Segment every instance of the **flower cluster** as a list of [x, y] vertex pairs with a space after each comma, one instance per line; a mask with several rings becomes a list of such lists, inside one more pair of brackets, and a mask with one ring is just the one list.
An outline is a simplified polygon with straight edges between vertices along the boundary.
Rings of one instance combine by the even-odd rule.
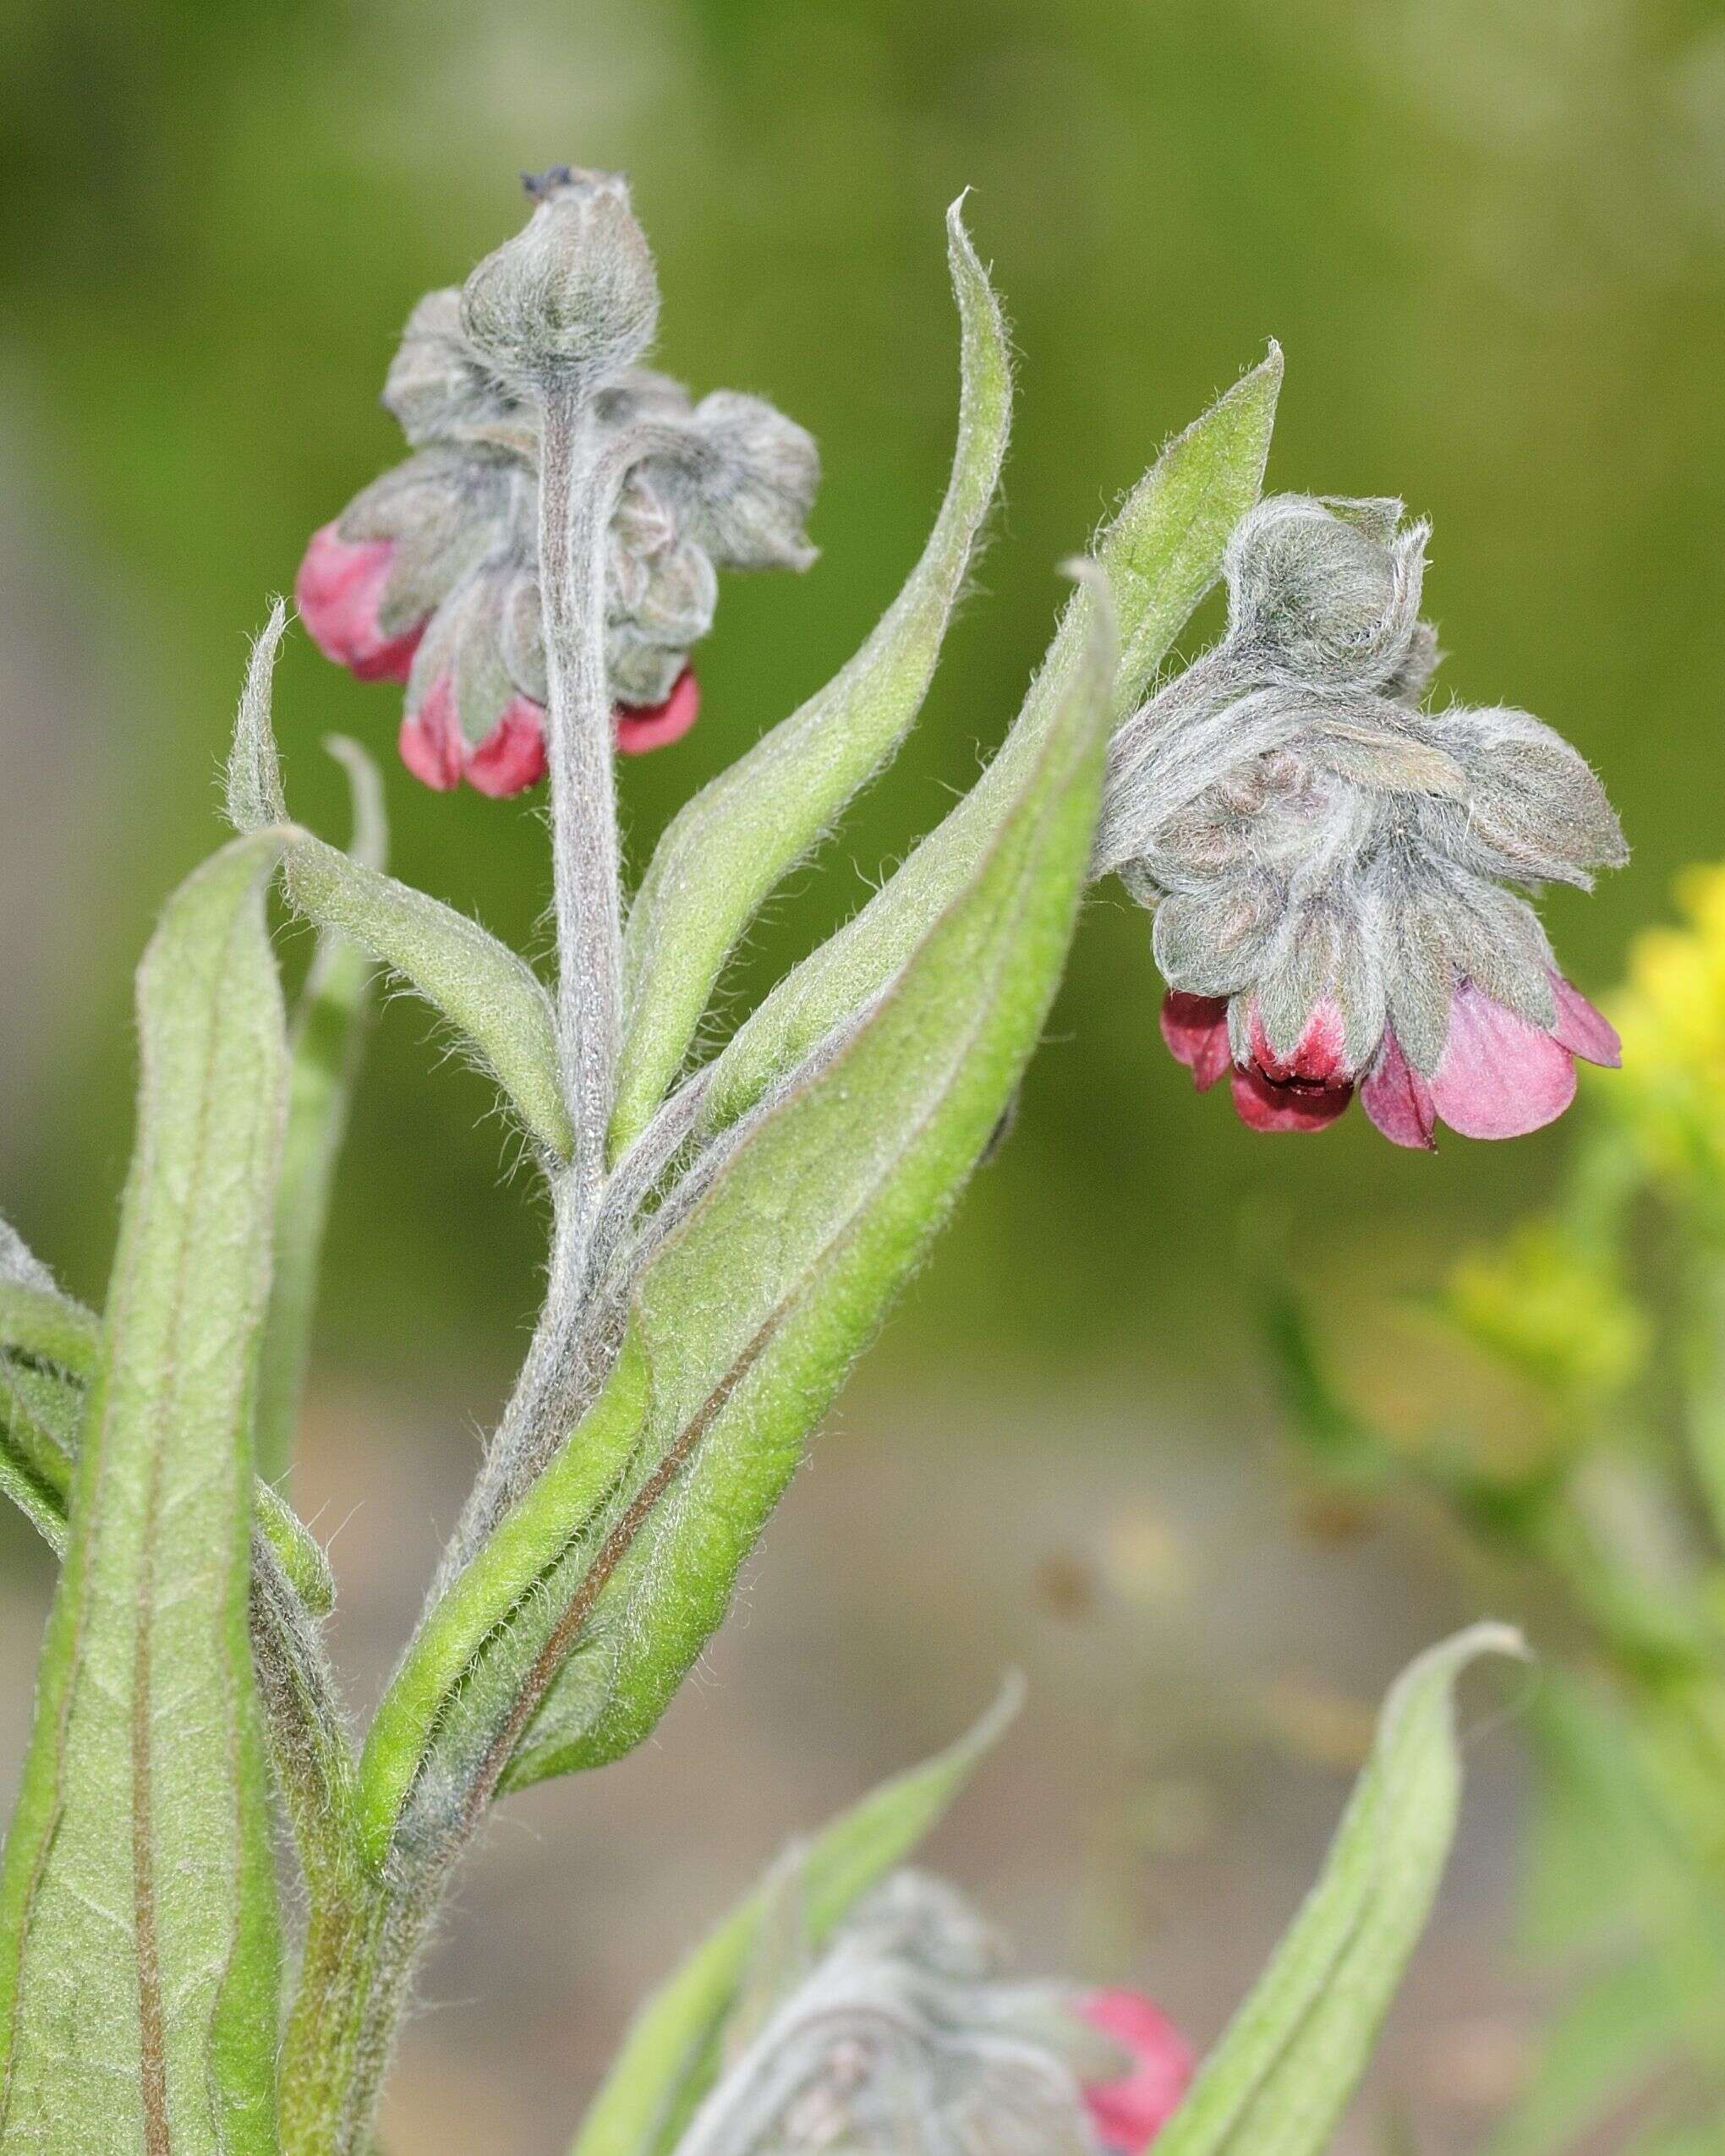
[[695, 720], [699, 699], [688, 650], [712, 626], [718, 567], [806, 566], [814, 555], [802, 531], [819, 477], [812, 437], [757, 397], [720, 391], [693, 404], [680, 384], [636, 364], [657, 317], [651, 265], [620, 180], [563, 169], [529, 183], [539, 204], [525, 232], [479, 265], [464, 287], [432, 292], [413, 311], [383, 395], [415, 454], [365, 490], [310, 542], [295, 585], [299, 613], [320, 649], [362, 678], [407, 684], [400, 751], [413, 774], [438, 790], [467, 783], [494, 796], [518, 793], [544, 775], [548, 685], [539, 584], [539, 472], [546, 371], [578, 369], [584, 420], [599, 450], [616, 447], [627, 467], [608, 533], [604, 643], [617, 747], [632, 754], [675, 741]]
[[1117, 873], [1155, 915], [1154, 953], [1170, 988], [1162, 1018], [1165, 1041], [1203, 1089], [1228, 1072], [1239, 1114], [1257, 1130], [1306, 1131], [1334, 1121], [1358, 1088], [1367, 1115], [1395, 1144], [1430, 1147], [1438, 1120], [1470, 1137], [1511, 1137], [1550, 1122], [1574, 1097], [1575, 1058], [1614, 1064], [1619, 1050], [1613, 1029], [1560, 973], [1533, 909], [1505, 884], [1590, 884], [1590, 870], [1627, 857], [1618, 824], [1591, 769], [1552, 730], [1519, 710], [1427, 707], [1438, 646], [1419, 611], [1427, 527], [1403, 527], [1400, 503], [1268, 498], [1241, 521], [1224, 561], [1230, 609], [1225, 638], [1123, 725], [1114, 742], [1096, 871]]
[[1005, 1977], [998, 1944], [957, 1894], [937, 1881], [910, 1873], [898, 1874], [859, 1904], [819, 1959], [803, 1970], [741, 2046], [678, 2144], [678, 2156], [753, 2156], [768, 2148], [786, 2156], [930, 2149], [978, 2156], [1140, 2156], [1181, 2099], [1191, 2075], [1191, 2053], [1158, 2009], [1136, 1994], [1117, 1990], [1084, 1995]]

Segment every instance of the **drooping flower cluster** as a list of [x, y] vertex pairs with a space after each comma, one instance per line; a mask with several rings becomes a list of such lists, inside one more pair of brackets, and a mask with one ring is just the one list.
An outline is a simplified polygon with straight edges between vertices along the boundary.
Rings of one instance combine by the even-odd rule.
[[1575, 1058], [1614, 1064], [1619, 1053], [1613, 1030], [1561, 974], [1533, 909], [1505, 884], [1591, 884], [1590, 870], [1627, 858], [1621, 831], [1596, 776], [1552, 730], [1519, 710], [1426, 707], [1438, 645], [1419, 611], [1427, 526], [1402, 527], [1399, 502], [1268, 498], [1241, 521], [1224, 561], [1230, 609], [1225, 638], [1123, 725], [1114, 742], [1095, 872], [1115, 872], [1155, 914], [1154, 953], [1170, 988], [1162, 1017], [1166, 1043], [1203, 1089], [1227, 1073], [1241, 1119], [1260, 1130], [1313, 1130], [1336, 1119], [1357, 1089], [1369, 1118], [1396, 1144], [1430, 1147], [1437, 1121], [1476, 1138], [1514, 1136], [1553, 1119], [1574, 1097]]
[[[806, 567], [814, 555], [802, 530], [819, 479], [813, 438], [758, 397], [719, 391], [694, 405], [679, 383], [632, 363], [650, 337], [657, 306], [650, 263], [620, 180], [561, 170], [530, 184], [539, 205], [525, 232], [478, 267], [464, 287], [432, 292], [413, 310], [383, 394], [415, 454], [366, 489], [310, 542], [295, 586], [300, 616], [322, 651], [363, 679], [405, 681], [408, 697], [398, 741], [407, 767], [433, 788], [467, 782], [491, 796], [514, 795], [544, 775], [548, 685], [540, 599], [539, 549], [539, 373], [512, 362], [520, 339], [557, 331], [551, 364], [584, 367], [585, 420], [602, 444], [638, 442], [609, 527], [604, 651], [619, 749], [638, 753], [677, 740], [696, 720], [699, 698], [688, 652], [713, 624], [718, 567]], [[537, 323], [518, 320], [523, 287], [540, 304]]]
[[677, 2156], [879, 2156], [909, 2148], [978, 2156], [1140, 2156], [1184, 2094], [1192, 2065], [1184, 2041], [1151, 2002], [1122, 1990], [1084, 1995], [1005, 1977], [999, 1945], [958, 1895], [937, 1881], [901, 1873], [860, 1904], [820, 1957], [803, 1970], [734, 2049], [726, 2071], [677, 2143]]

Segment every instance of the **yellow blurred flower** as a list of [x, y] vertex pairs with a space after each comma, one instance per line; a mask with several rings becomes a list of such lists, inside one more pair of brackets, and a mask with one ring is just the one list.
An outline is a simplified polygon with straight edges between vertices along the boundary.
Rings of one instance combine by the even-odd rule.
[[1650, 929], [1635, 940], [1625, 985], [1607, 1006], [1623, 1037], [1623, 1070], [1596, 1092], [1632, 1130], [1651, 1170], [1725, 1190], [1725, 863], [1689, 868], [1678, 879], [1674, 890], [1684, 925]]
[[1448, 1316], [1467, 1336], [1549, 1390], [1572, 1396], [1608, 1393], [1626, 1385], [1640, 1370], [1649, 1349], [1649, 1326], [1608, 1262], [1578, 1245], [1551, 1220], [1531, 1220], [1495, 1249], [1470, 1254], [1454, 1267], [1443, 1298]]

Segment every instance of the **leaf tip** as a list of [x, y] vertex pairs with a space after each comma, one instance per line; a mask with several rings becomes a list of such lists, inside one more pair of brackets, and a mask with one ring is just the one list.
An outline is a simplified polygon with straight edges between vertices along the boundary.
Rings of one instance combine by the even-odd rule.
[[236, 831], [244, 835], [288, 821], [271, 712], [273, 667], [288, 617], [284, 601], [276, 599], [267, 624], [253, 642], [226, 772], [225, 801], [227, 817]]

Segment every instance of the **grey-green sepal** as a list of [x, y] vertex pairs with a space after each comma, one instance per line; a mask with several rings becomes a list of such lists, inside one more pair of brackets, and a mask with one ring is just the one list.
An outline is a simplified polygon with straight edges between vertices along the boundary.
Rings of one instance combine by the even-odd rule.
[[962, 224], [961, 201], [948, 212], [949, 261], [961, 319], [961, 384], [957, 446], [945, 498], [924, 552], [891, 607], [861, 648], [834, 679], [687, 804], [660, 841], [630, 917], [625, 950], [625, 1021], [611, 1150], [618, 1157], [646, 1125], [683, 1063], [719, 977], [737, 940], [771, 890], [828, 831], [850, 800], [895, 752], [920, 710], [998, 481], [1010, 417], [1010, 360], [999, 307]]
[[286, 826], [282, 873], [286, 895], [294, 908], [321, 928], [346, 935], [394, 971], [445, 1017], [496, 1081], [527, 1134], [550, 1160], [566, 1160], [572, 1149], [572, 1133], [559, 1075], [554, 1015], [547, 992], [526, 962], [468, 917], [290, 824], [271, 719], [271, 678], [286, 615], [279, 602], [254, 648], [227, 768], [227, 811], [239, 832]]

